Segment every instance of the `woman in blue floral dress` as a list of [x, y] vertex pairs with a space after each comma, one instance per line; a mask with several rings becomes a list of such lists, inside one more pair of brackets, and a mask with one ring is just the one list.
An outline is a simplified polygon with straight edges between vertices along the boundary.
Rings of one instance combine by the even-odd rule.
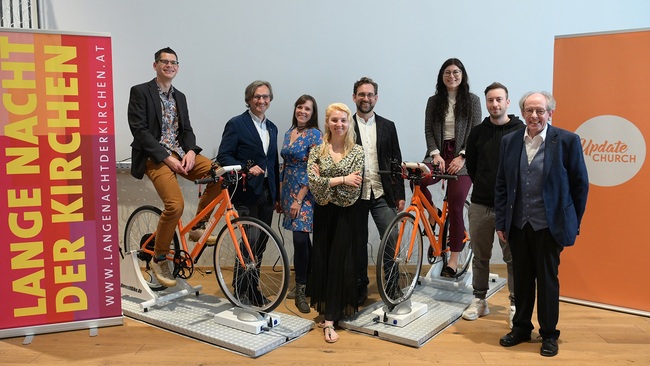
[[294, 247], [294, 267], [296, 279], [296, 285], [294, 297], [296, 307], [303, 313], [310, 313], [310, 307], [306, 300], [305, 290], [307, 281], [307, 274], [309, 269], [311, 246], [310, 233], [312, 233], [314, 200], [312, 195], [309, 191], [308, 181], [307, 164], [310, 149], [322, 143], [322, 135], [318, 125], [318, 114], [316, 100], [308, 95], [303, 95], [294, 103], [294, 111], [291, 128], [285, 133], [281, 154], [283, 161], [283, 169], [281, 175], [281, 190], [282, 208], [284, 215], [283, 228], [292, 231]]

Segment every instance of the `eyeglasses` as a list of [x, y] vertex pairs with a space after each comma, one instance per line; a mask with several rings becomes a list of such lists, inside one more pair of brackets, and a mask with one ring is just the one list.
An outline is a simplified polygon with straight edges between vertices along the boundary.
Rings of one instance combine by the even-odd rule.
[[367, 97], [369, 99], [371, 99], [375, 97], [375, 94], [373, 93], [358, 93], [357, 96], [358, 98], [363, 99]]
[[178, 66], [179, 64], [179, 62], [175, 60], [173, 60], [159, 59], [161, 60], [157, 60], [157, 62], [163, 64], [163, 65], [167, 65]]
[[545, 109], [541, 109], [541, 108], [539, 109], [526, 109], [524, 110], [524, 114], [527, 116], [532, 116], [533, 112], [534, 112], [540, 117], [546, 114], [547, 110]]
[[457, 77], [461, 75], [462, 74], [462, 70], [458, 69], [456, 70], [452, 70], [454, 71], [448, 70], [444, 71], [443, 74], [446, 77], [448, 77], [452, 75], [455, 77]]
[[268, 100], [270, 99], [270, 95], [266, 94], [262, 95], [255, 95], [254, 94], [253, 99], [258, 100]]

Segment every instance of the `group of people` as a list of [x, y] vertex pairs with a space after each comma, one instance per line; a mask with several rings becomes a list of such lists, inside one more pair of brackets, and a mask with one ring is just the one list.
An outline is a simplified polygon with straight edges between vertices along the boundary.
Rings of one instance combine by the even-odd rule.
[[[530, 340], [533, 327], [531, 319], [536, 295], [542, 347], [540, 351], [545, 357], [557, 354], [559, 295], [558, 267], [561, 250], [574, 243], [586, 204], [588, 180], [578, 135], [547, 124], [556, 108], [554, 98], [546, 92], [527, 93], [519, 103], [526, 123], [506, 111], [510, 103], [506, 86], [495, 82], [485, 89], [486, 106], [490, 115], [481, 122], [480, 98], [470, 91], [467, 70], [458, 58], [445, 61], [438, 72], [435, 94], [428, 101], [425, 114], [426, 161], [446, 173], [458, 175], [458, 180], [449, 181], [450, 259], [440, 276], [454, 278], [464, 236], [463, 204], [473, 183], [469, 216], [471, 243], [475, 255], [472, 265], [475, 298], [462, 316], [471, 321], [488, 314], [487, 295], [490, 257], [496, 232], [508, 270], [511, 332], [499, 340], [505, 348]], [[294, 104], [291, 128], [286, 132], [278, 155], [278, 127], [265, 116], [274, 96], [270, 82], [254, 80], [245, 90], [246, 111], [226, 122], [217, 156], [219, 165], [249, 165], [249, 179], [233, 192], [232, 201], [241, 216], [252, 216], [270, 224], [275, 210], [283, 214], [283, 227], [293, 233], [295, 282], [294, 299], [297, 310], [308, 314], [313, 307], [324, 319], [319, 323], [327, 343], [337, 342], [336, 321], [355, 313], [368, 299], [368, 215], [372, 217], [381, 236], [406, 201], [403, 179], [379, 172], [391, 170], [391, 161], [403, 161], [395, 124], [373, 112], [378, 99], [378, 84], [366, 76], [354, 83], [352, 99], [356, 106], [355, 114], [343, 103], [333, 103], [326, 108], [323, 132], [319, 129], [317, 101], [310, 95], [301, 95]], [[180, 65], [175, 51], [165, 47], [154, 54], [155, 79], [131, 88], [128, 110], [129, 123], [134, 139], [132, 146], [132, 175], [140, 180], [145, 174], [152, 182], [164, 205], [157, 232], [151, 267], [160, 283], [171, 288], [176, 282], [165, 261], [176, 224], [183, 212], [183, 198], [176, 178], [197, 179], [209, 173], [211, 160], [201, 155], [189, 119], [185, 95], [171, 85]], [[218, 186], [210, 183], [198, 203], [197, 214], [221, 191]], [[266, 298], [258, 290], [246, 295], [253, 305], [263, 304]], [[188, 234], [195, 241], [204, 233], [204, 224], [199, 224]], [[435, 181], [423, 180], [421, 184], [426, 187]], [[279, 156], [284, 162], [280, 171]]]

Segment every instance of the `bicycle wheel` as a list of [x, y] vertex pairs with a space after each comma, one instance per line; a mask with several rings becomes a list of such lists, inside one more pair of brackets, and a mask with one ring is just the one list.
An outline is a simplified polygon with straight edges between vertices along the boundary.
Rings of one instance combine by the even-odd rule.
[[[218, 236], [214, 252], [214, 265], [216, 278], [225, 297], [235, 306], [262, 312], [271, 312], [282, 302], [288, 288], [290, 271], [289, 261], [281, 241], [275, 232], [266, 224], [259, 219], [248, 217], [242, 217], [231, 221], [234, 231], [232, 236], [227, 225], [223, 227]], [[238, 258], [237, 247], [241, 252], [244, 264], [243, 267]], [[244, 238], [248, 241], [252, 254], [252, 258], [244, 243]]]
[[422, 250], [422, 233], [415, 224], [415, 217], [409, 213], [402, 212], [393, 219], [385, 233], [380, 245], [377, 258], [376, 277], [379, 293], [385, 304], [391, 308], [408, 299], [412, 294], [419, 279], [423, 259]]
[[[455, 277], [457, 278], [463, 275], [470, 267], [473, 257], [473, 251], [470, 243], [469, 230], [468, 226], [469, 224], [468, 213], [470, 202], [466, 200], [463, 209], [463, 218], [465, 226], [465, 238], [463, 244], [463, 248], [459, 255], [457, 268]], [[442, 241], [444, 250], [448, 246], [449, 228], [449, 218], [447, 217], [444, 226], [445, 228]], [[445, 253], [444, 264], [448, 264], [448, 259], [450, 252]]]
[[[162, 290], [166, 288], [158, 282], [149, 265], [152, 258], [151, 254], [142, 251], [141, 248], [145, 241], [152, 236], [157, 229], [158, 224], [162, 211], [154, 206], [146, 205], [137, 208], [130, 216], [127, 221], [124, 234], [124, 247], [125, 253], [133, 251], [138, 251], [137, 256], [143, 277], [149, 287], [155, 291]], [[170, 249], [175, 253], [178, 253], [180, 248], [178, 235], [175, 232], [173, 238]], [[148, 243], [147, 248], [153, 250], [154, 241], [153, 239]]]

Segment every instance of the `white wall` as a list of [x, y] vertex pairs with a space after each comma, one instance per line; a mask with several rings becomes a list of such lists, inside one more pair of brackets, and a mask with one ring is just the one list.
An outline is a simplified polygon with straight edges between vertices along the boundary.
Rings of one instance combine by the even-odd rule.
[[650, 2], [643, 0], [604, 1], [600, 0], [549, 0], [541, 2], [514, 0], [472, 1], [442, 1], [330, 0], [326, 1], [282, 0], [271, 1], [207, 0], [117, 0], [103, 1], [71, 0], [45, 0], [45, 29], [91, 32], [107, 32], [112, 35], [117, 153], [117, 160], [129, 158], [131, 137], [125, 118], [130, 86], [153, 79], [153, 52], [167, 45], [178, 51], [181, 67], [174, 84], [187, 94], [192, 122], [205, 155], [212, 157], [216, 154], [224, 124], [231, 117], [244, 111], [243, 91], [246, 85], [257, 78], [272, 82], [275, 96], [267, 115], [283, 133], [290, 125], [293, 103], [303, 93], [313, 94], [323, 112], [329, 103], [342, 101], [351, 105], [352, 85], [362, 76], [370, 76], [379, 83], [379, 100], [375, 111], [396, 122], [405, 159], [421, 159], [425, 151], [423, 124], [426, 100], [434, 91], [437, 72], [442, 62], [450, 57], [459, 57], [467, 67], [471, 89], [482, 98], [484, 87], [496, 79], [509, 87], [512, 101], [510, 111], [519, 114], [516, 102], [524, 92], [534, 89], [552, 90], [553, 44], [555, 35], [650, 27]]
[[455, 1], [415, 0], [411, 1], [355, 0], [302, 1], [298, 0], [259, 1], [223, 0], [121, 0], [99, 1], [75, 0], [45, 0], [45, 29], [78, 32], [108, 32], [112, 35], [117, 160], [129, 158], [131, 137], [125, 117], [130, 86], [153, 79], [153, 53], [168, 45], [178, 52], [181, 68], [173, 84], [187, 94], [192, 122], [205, 155], [212, 158], [216, 154], [225, 122], [231, 117], [244, 111], [243, 91], [246, 85], [257, 78], [272, 82], [275, 98], [267, 114], [284, 134], [290, 125], [293, 104], [299, 95], [307, 93], [316, 97], [322, 113], [328, 104], [341, 101], [351, 105], [352, 84], [362, 76], [370, 76], [379, 83], [379, 99], [376, 112], [396, 122], [404, 159], [417, 160], [422, 158], [426, 149], [423, 132], [424, 111], [427, 99], [434, 91], [437, 72], [442, 62], [450, 57], [460, 58], [466, 66], [472, 91], [483, 99], [483, 89], [494, 80], [509, 86], [512, 103], [509, 112], [519, 114], [517, 100], [527, 90], [552, 90], [554, 36], [650, 27], [650, 3], [646, 0], [552, 0], [532, 2], [519, 0]]

